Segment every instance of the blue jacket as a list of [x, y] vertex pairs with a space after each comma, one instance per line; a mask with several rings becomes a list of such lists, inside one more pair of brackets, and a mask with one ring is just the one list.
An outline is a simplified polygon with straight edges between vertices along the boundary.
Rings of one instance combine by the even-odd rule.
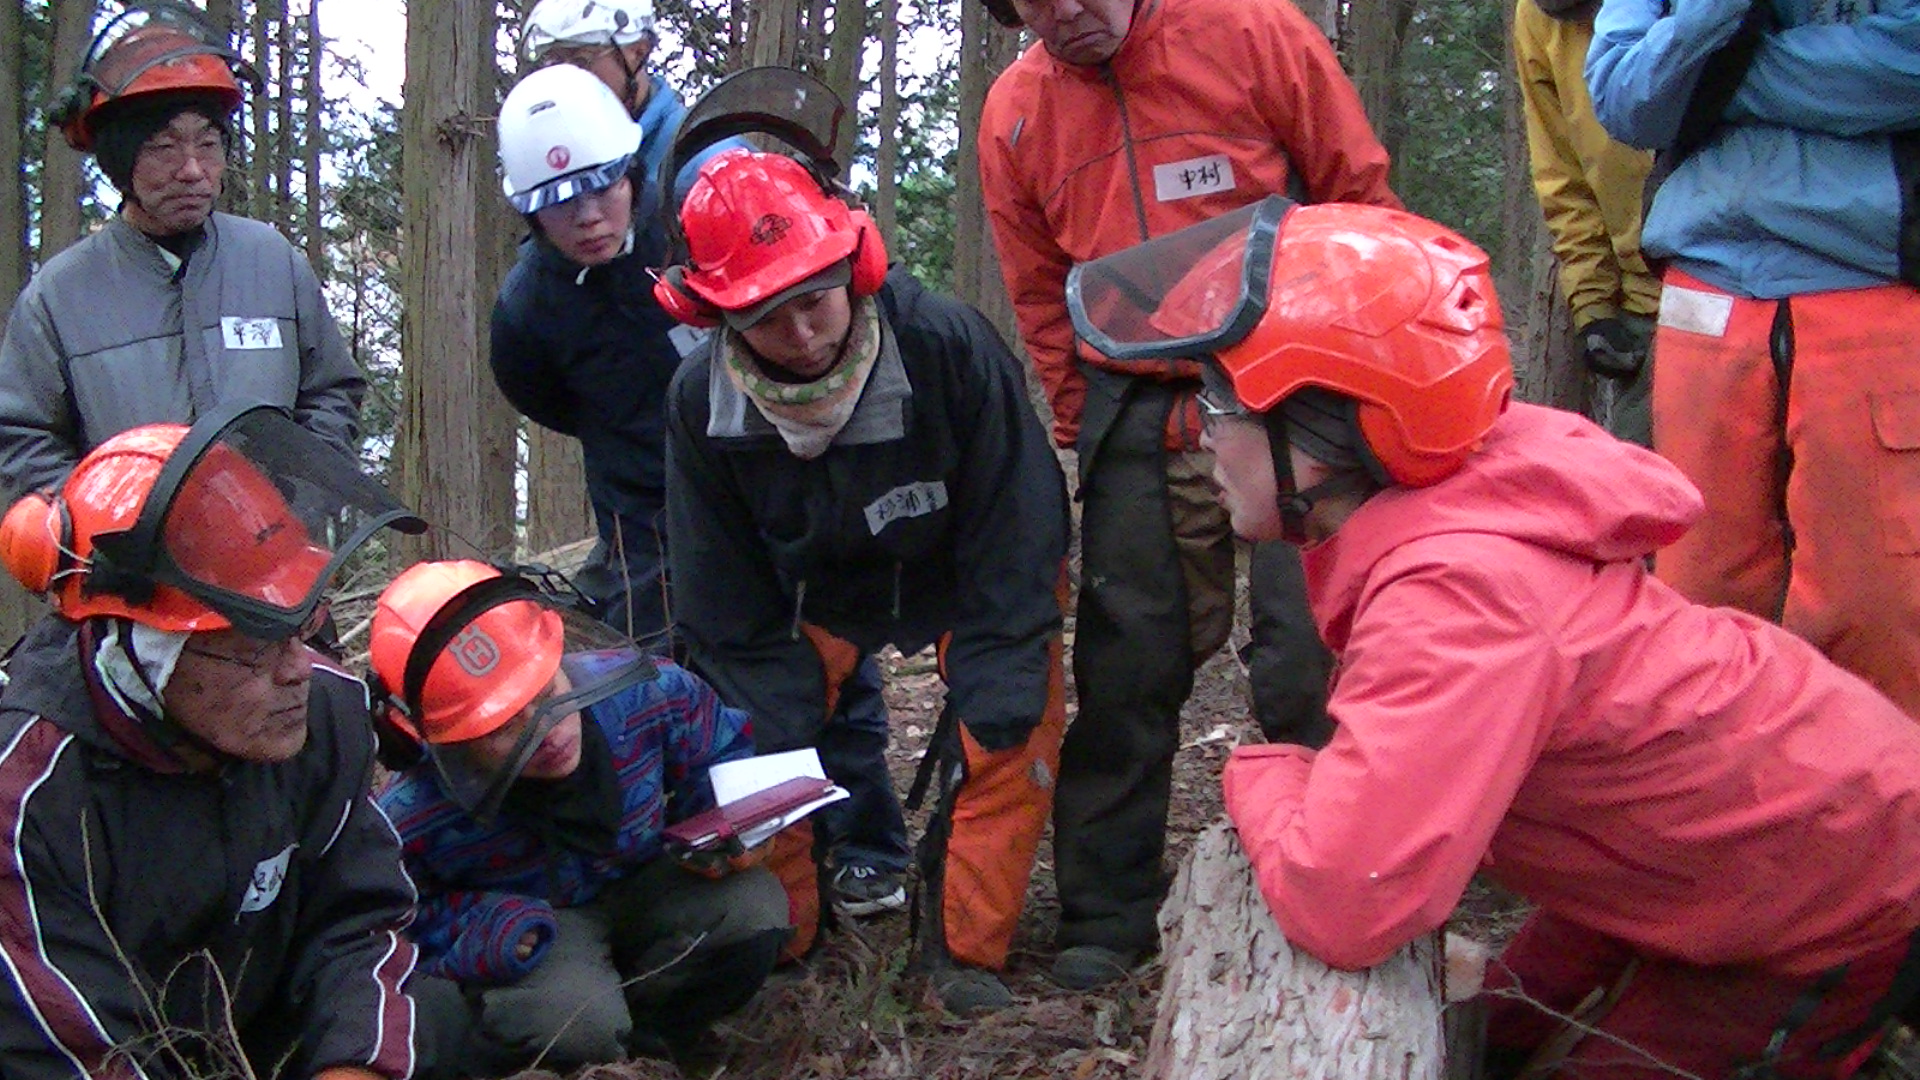
[[[554, 910], [589, 903], [606, 886], [660, 855], [663, 826], [709, 809], [714, 802], [706, 771], [713, 763], [753, 756], [747, 714], [722, 705], [710, 687], [683, 669], [660, 661], [659, 675], [585, 709], [582, 722], [597, 724], [610, 745], [623, 796], [624, 811], [613, 853], [598, 857], [547, 846], [536, 832], [502, 815], [484, 827], [445, 794], [430, 761], [393, 776], [377, 797], [401, 837], [404, 861], [422, 896], [410, 933], [421, 950], [421, 971], [465, 982], [496, 984], [515, 982], [538, 966], [554, 936]], [[577, 685], [585, 685], [631, 656], [618, 651], [570, 655], [565, 662]], [[528, 959], [515, 958], [515, 945], [529, 929], [540, 932], [540, 944]]]
[[[1643, 247], [1650, 256], [1670, 258], [1682, 270], [1731, 293], [1759, 299], [1885, 284], [1898, 278], [1898, 235], [1903, 205], [1889, 135], [1920, 127], [1920, 0], [1758, 0], [1772, 3], [1777, 29], [1768, 35], [1727, 111], [1725, 123], [1665, 181], [1644, 222]], [[1598, 14], [1585, 72], [1599, 120], [1618, 140], [1655, 150], [1671, 145], [1704, 62], [1731, 37], [1752, 0], [1607, 0]]]

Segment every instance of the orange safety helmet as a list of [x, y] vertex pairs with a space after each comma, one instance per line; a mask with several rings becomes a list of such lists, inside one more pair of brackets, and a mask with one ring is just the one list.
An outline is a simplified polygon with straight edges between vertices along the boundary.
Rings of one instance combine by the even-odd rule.
[[1120, 362], [1169, 357], [1210, 357], [1226, 373], [1240, 402], [1264, 414], [1304, 387], [1319, 387], [1357, 401], [1355, 421], [1366, 444], [1392, 483], [1425, 486], [1451, 475], [1478, 446], [1510, 399], [1513, 384], [1509, 348], [1485, 253], [1446, 227], [1399, 210], [1340, 202], [1300, 206], [1272, 195], [1258, 203], [1074, 268], [1066, 288], [1075, 329], [1093, 347]]
[[1451, 229], [1402, 211], [1372, 206], [1333, 203], [1297, 207], [1286, 217], [1273, 262], [1265, 314], [1244, 339], [1215, 353], [1247, 408], [1264, 412], [1304, 386], [1319, 386], [1359, 401], [1356, 420], [1368, 446], [1394, 482], [1413, 487], [1433, 484], [1458, 470], [1509, 403], [1513, 385], [1509, 348], [1486, 254]]
[[137, 98], [166, 93], [187, 93], [209, 96], [231, 113], [244, 99], [238, 75], [256, 84], [259, 76], [230, 49], [197, 9], [167, 0], [152, 0], [145, 4], [132, 6], [109, 22], [95, 38], [75, 80], [54, 103], [49, 114], [72, 147], [83, 152], [92, 149], [100, 120], [118, 107]]
[[[372, 669], [388, 695], [391, 721], [402, 730], [428, 744], [460, 743], [483, 737], [510, 721], [552, 683], [564, 650], [564, 625], [560, 614], [532, 598], [533, 589], [505, 594], [516, 598], [489, 604], [484, 596], [469, 606], [477, 587], [496, 580], [511, 584], [497, 568], [474, 560], [417, 563], [398, 576], [380, 595], [372, 623], [370, 648]], [[432, 658], [414, 655], [423, 638], [445, 643]], [[460, 616], [465, 625], [446, 625], [446, 615]], [[457, 607], [478, 611], [463, 617]]]
[[[100, 539], [132, 531], [167, 461], [190, 431], [181, 424], [156, 424], [128, 430], [103, 442], [78, 463], [58, 494], [40, 491], [17, 500], [0, 523], [0, 556], [16, 579], [33, 592], [48, 595], [57, 613], [73, 621], [95, 616], [119, 616], [162, 630], [196, 632], [233, 626], [230, 618], [184, 590], [117, 566], [99, 547]], [[173, 497], [161, 530], [167, 555], [183, 576], [275, 606], [292, 607], [309, 595], [329, 567], [331, 553], [314, 543], [274, 484], [255, 465], [227, 445], [213, 445], [194, 467]]]
[[851, 260], [849, 284], [855, 297], [879, 291], [887, 271], [887, 255], [872, 218], [827, 192], [805, 165], [785, 155], [734, 149], [712, 157], [702, 168], [681, 207], [680, 219], [690, 257], [686, 266], [669, 268], [655, 291], [663, 306], [682, 321], [711, 324], [714, 311], [740, 311], [787, 298], [781, 294], [845, 260]]

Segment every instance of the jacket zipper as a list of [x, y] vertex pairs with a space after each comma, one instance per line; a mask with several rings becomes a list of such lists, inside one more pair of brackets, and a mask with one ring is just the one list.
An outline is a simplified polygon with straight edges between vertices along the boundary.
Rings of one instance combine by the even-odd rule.
[[1123, 133], [1123, 144], [1128, 165], [1128, 179], [1141, 240], [1145, 242], [1151, 239], [1144, 202], [1144, 195], [1139, 182], [1138, 163], [1125, 96], [1118, 81], [1117, 74], [1110, 63], [1103, 66], [1103, 72], [1115, 98]]

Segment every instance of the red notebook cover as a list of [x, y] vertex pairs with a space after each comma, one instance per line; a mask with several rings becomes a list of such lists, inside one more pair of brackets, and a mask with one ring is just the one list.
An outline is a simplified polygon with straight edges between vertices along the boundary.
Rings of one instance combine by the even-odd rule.
[[662, 834], [668, 844], [684, 850], [701, 850], [724, 845], [738, 834], [778, 817], [828, 794], [833, 788], [832, 782], [821, 778], [795, 777], [726, 805], [705, 811], [695, 816], [668, 826]]

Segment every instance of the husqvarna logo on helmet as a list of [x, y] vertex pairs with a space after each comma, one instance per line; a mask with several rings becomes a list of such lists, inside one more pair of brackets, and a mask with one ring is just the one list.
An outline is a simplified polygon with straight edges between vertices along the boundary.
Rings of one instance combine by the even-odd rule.
[[499, 664], [501, 654], [494, 640], [477, 626], [470, 625], [458, 633], [449, 644], [448, 648], [459, 667], [469, 676], [480, 677], [487, 675]]
[[768, 245], [777, 243], [785, 236], [792, 226], [791, 220], [783, 215], [769, 213], [763, 216], [755, 223], [750, 236], [750, 242], [757, 244]]
[[570, 162], [570, 150], [564, 146], [556, 145], [547, 152], [546, 161], [549, 167], [555, 170], [565, 169]]

